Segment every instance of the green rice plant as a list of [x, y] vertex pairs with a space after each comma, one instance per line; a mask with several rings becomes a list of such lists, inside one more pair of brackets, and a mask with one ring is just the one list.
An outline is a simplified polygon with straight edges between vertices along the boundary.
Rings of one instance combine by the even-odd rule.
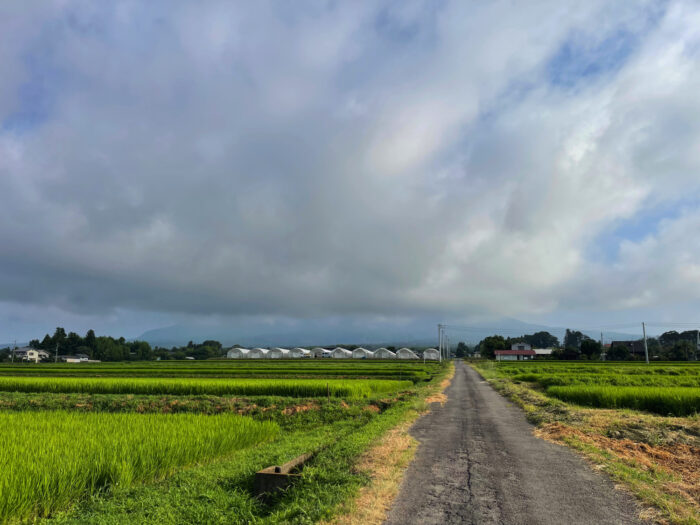
[[73, 364], [55, 363], [30, 364], [26, 363], [0, 364], [0, 376], [25, 376], [108, 377], [222, 377], [269, 378], [273, 377], [306, 378], [326, 377], [331, 378], [364, 378], [410, 380], [416, 383], [430, 380], [444, 368], [440, 363], [388, 362], [368, 360], [300, 360], [231, 360], [183, 362], [173, 361], [148, 362], [90, 363]]
[[0, 391], [17, 392], [84, 393], [117, 394], [159, 394], [182, 395], [236, 395], [259, 396], [314, 397], [330, 395], [335, 397], [352, 398], [359, 398], [411, 388], [414, 384], [410, 381], [387, 380], [291, 379], [237, 379], [183, 378], [168, 379], [158, 378], [124, 378], [24, 377], [0, 377]]
[[626, 408], [646, 411], [663, 415], [686, 416], [700, 412], [700, 388], [666, 387], [640, 387], [606, 386], [572, 385], [568, 386], [552, 386], [547, 389], [547, 393], [562, 400], [582, 405], [603, 408]]
[[543, 387], [573, 385], [647, 386], [670, 387], [700, 387], [700, 377], [683, 375], [679, 376], [653, 375], [631, 375], [620, 373], [596, 374], [587, 374], [581, 373], [577, 374], [531, 373], [524, 373], [511, 376], [514, 381], [520, 381], [536, 383]]
[[209, 416], [194, 414], [180, 414], [174, 415], [125, 413], [117, 414], [51, 411], [0, 413], [0, 522], [7, 522], [48, 515], [56, 510], [67, 507], [81, 497], [96, 494], [111, 486], [127, 487], [141, 481], [164, 477], [178, 467], [229, 453], [274, 438], [278, 433], [278, 426], [270, 422], [260, 422], [232, 414]]

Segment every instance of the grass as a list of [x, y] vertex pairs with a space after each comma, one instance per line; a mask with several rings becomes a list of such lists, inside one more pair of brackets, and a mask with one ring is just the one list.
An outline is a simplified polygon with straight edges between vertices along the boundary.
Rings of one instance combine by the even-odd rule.
[[662, 415], [683, 416], [696, 414], [700, 409], [700, 388], [666, 387], [639, 387], [575, 385], [571, 386], [552, 386], [547, 389], [547, 393], [562, 400], [582, 405], [604, 408], [627, 408], [651, 412]]
[[[177, 376], [165, 376], [159, 362], [137, 367], [154, 377], [128, 377], [132, 363], [110, 364], [93, 369], [101, 375], [107, 369], [120, 372], [102, 377], [86, 376], [67, 377], [54, 372], [0, 377], [0, 384], [25, 387], [30, 391], [0, 391], [0, 423], [6, 431], [0, 434], [3, 443], [46, 443], [45, 460], [35, 462], [36, 475], [44, 474], [47, 480], [57, 471], [67, 476], [45, 489], [30, 476], [17, 475], [26, 481], [24, 507], [10, 507], [0, 522], [93, 523], [309, 523], [332, 519], [347, 509], [347, 505], [374, 477], [362, 460], [366, 451], [377, 446], [388, 431], [415, 418], [425, 407], [424, 399], [437, 388], [448, 367], [417, 363], [348, 362], [340, 363], [309, 363], [317, 379], [296, 379], [292, 362], [263, 363], [271, 367], [262, 373], [281, 372], [276, 380], [200, 374], [205, 369], [237, 369], [238, 362], [177, 363]], [[264, 502], [251, 495], [253, 474], [257, 470], [314, 450], [318, 453], [306, 467], [300, 483]], [[235, 431], [220, 438], [214, 422], [229, 419], [272, 428], [261, 440], [229, 447]], [[112, 477], [89, 474], [99, 470], [102, 460], [117, 467]], [[22, 457], [23, 444], [7, 450], [7, 457]], [[27, 472], [30, 455], [25, 453], [20, 463]], [[389, 373], [393, 380], [384, 380], [374, 372]], [[244, 385], [250, 387], [246, 393], [232, 393]], [[0, 450], [0, 469], [8, 464]], [[326, 384], [331, 388], [331, 399], [326, 399]], [[18, 369], [32, 370], [33, 365], [21, 365]], [[6, 489], [0, 485], [0, 500]], [[69, 463], [61, 468], [61, 457]], [[161, 461], [159, 468], [150, 459]], [[324, 368], [331, 368], [326, 379]], [[350, 368], [359, 375], [347, 374]]]
[[3, 472], [0, 481], [0, 521], [46, 515], [69, 504], [78, 498], [99, 493], [108, 487], [128, 487], [139, 481], [155, 479], [173, 471], [177, 467], [221, 455], [274, 438], [278, 432], [277, 424], [258, 421], [234, 415], [207, 416], [190, 414], [174, 415], [109, 414], [54, 411], [26, 413], [18, 412], [0, 413], [0, 463]]
[[412, 381], [385, 380], [293, 379], [224, 379], [180, 378], [173, 379], [157, 378], [80, 378], [58, 377], [0, 377], [0, 391], [16, 392], [85, 393], [121, 394], [225, 395], [270, 395], [296, 397], [319, 397], [329, 395], [335, 397], [360, 398], [380, 393], [392, 392], [413, 387]]
[[51, 376], [104, 377], [247, 377], [273, 378], [288, 377], [294, 378], [335, 377], [411, 380], [415, 382], [428, 381], [442, 369], [439, 363], [407, 361], [343, 360], [322, 359], [324, 360], [245, 360], [239, 361], [223, 360], [191, 361], [181, 362], [175, 361], [119, 363], [84, 363], [80, 364], [52, 363], [30, 364], [31, 363], [0, 364], [0, 376]]

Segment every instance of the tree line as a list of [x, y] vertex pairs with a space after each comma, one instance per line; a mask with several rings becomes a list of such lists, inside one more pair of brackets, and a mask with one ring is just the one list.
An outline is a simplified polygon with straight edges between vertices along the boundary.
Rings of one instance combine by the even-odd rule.
[[[488, 336], [472, 347], [461, 341], [457, 344], [456, 357], [465, 357], [478, 353], [481, 357], [494, 359], [496, 350], [508, 350], [516, 343], [528, 343], [533, 348], [553, 348], [551, 356], [538, 356], [538, 358], [572, 360], [599, 360], [604, 351], [606, 360], [645, 360], [644, 352], [637, 349], [643, 348], [643, 339], [615, 342], [611, 345], [603, 346], [600, 342], [579, 331], [567, 329], [562, 344], [557, 337], [545, 331], [514, 337], [504, 337], [500, 335]], [[684, 332], [668, 331], [657, 337], [647, 337], [647, 346], [650, 359], [657, 360], [686, 361], [700, 358], [698, 350], [699, 334], [698, 330], [689, 330]]]
[[[34, 339], [29, 342], [30, 348], [45, 350], [51, 356], [74, 355], [81, 354], [86, 355], [90, 359], [104, 361], [129, 361], [183, 359], [190, 357], [196, 359], [204, 359], [222, 357], [224, 353], [222, 344], [214, 340], [208, 340], [198, 344], [191, 341], [186, 346], [168, 348], [158, 347], [152, 347], [147, 341], [127, 341], [124, 337], [116, 338], [108, 336], [96, 336], [94, 330], [88, 330], [84, 337], [74, 332], [67, 332], [63, 327], [57, 327], [52, 335], [46, 334], [42, 340]], [[7, 360], [11, 358], [12, 348], [0, 349], [0, 360]]]

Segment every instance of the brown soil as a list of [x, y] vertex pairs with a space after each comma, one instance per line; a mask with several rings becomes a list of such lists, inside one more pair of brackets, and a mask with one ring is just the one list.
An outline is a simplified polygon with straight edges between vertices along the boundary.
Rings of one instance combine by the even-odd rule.
[[317, 410], [318, 406], [313, 403], [307, 403], [305, 404], [296, 405], [288, 407], [282, 410], [282, 414], [287, 415], [291, 415], [302, 412], [307, 412], [311, 410]]
[[550, 423], [534, 431], [537, 436], [555, 442], [565, 442], [567, 438], [574, 438], [597, 447], [613, 454], [626, 462], [635, 464], [645, 470], [662, 470], [675, 477], [677, 481], [669, 481], [666, 485], [671, 491], [684, 498], [695, 507], [700, 509], [700, 448], [681, 443], [655, 446], [626, 439], [615, 439], [595, 434], [588, 434], [578, 429], [559, 423]]
[[426, 403], [431, 403], [438, 402], [444, 405], [447, 400], [447, 396], [443, 393], [450, 385], [454, 376], [454, 367], [448, 377], [440, 383], [440, 391], [426, 398]]

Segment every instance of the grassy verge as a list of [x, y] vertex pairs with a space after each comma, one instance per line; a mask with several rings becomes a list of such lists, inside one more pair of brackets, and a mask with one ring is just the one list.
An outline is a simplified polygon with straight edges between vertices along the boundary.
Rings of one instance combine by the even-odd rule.
[[[309, 399], [296, 401], [315, 404], [313, 408], [289, 414], [285, 411], [301, 405], [285, 404], [277, 398], [265, 398], [263, 403], [276, 408], [257, 413], [257, 418], [278, 421], [283, 430], [279, 438], [274, 441], [199, 465], [181, 470], [166, 480], [128, 488], [113, 487], [108, 493], [96, 495], [43, 522], [66, 524], [186, 523], [267, 524], [278, 523], [303, 524], [329, 520], [345, 512], [364, 487], [377, 481], [366, 460], [368, 452], [392, 437], [392, 429], [403, 429], [426, 408], [425, 399], [440, 388], [440, 382], [448, 371], [447, 366], [433, 381], [418, 386], [410, 392], [398, 393], [389, 398], [358, 401], [354, 404], [339, 400]], [[264, 502], [252, 495], [253, 476], [256, 471], [269, 465], [282, 463], [300, 454], [314, 450], [319, 452], [304, 468], [302, 479], [283, 493]], [[303, 424], [284, 425], [289, 417], [303, 417]], [[25, 403], [26, 399], [14, 398], [14, 402]], [[401, 465], [409, 459], [408, 455], [403, 457]], [[262, 403], [250, 398], [249, 402]]]
[[339, 514], [323, 525], [378, 525], [384, 522], [393, 501], [397, 495], [406, 469], [412, 460], [419, 444], [408, 432], [417, 417], [427, 412], [429, 404], [437, 402], [445, 404], [447, 398], [444, 391], [450, 383], [455, 371], [453, 363], [449, 363], [444, 378], [426, 391], [426, 397], [414, 404], [415, 408], [402, 423], [385, 434], [379, 443], [373, 446], [362, 455], [356, 465], [356, 469], [367, 474], [371, 480], [369, 484], [361, 488], [356, 496], [342, 504]]
[[524, 410], [529, 420], [537, 426], [536, 433], [539, 437], [572, 447], [651, 507], [648, 516], [660, 522], [689, 525], [700, 523], [700, 420], [699, 416], [685, 417], [665, 417], [632, 410], [583, 408], [547, 396], [536, 384], [517, 381], [500, 375], [495, 364], [491, 362], [470, 363], [496, 390], [513, 401]]

